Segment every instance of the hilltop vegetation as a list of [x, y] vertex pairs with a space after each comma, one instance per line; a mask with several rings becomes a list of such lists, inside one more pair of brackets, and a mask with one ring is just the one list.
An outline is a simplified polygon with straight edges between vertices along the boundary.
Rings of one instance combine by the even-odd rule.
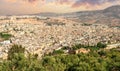
[[[13, 45], [11, 49], [9, 50], [8, 55], [9, 58], [6, 60], [2, 60], [4, 61], [0, 62], [0, 71], [119, 71], [120, 69], [120, 51], [112, 49], [113, 50], [106, 50], [99, 48], [102, 50], [96, 50], [88, 52], [90, 53], [84, 54], [86, 53], [72, 54], [65, 54], [62, 52], [60, 50], [58, 54], [57, 52], [57, 55], [47, 55], [43, 57], [41, 58], [43, 59], [38, 59], [37, 56], [37, 54], [33, 55], [29, 54], [28, 57], [25, 57], [24, 53], [25, 51], [24, 47], [23, 47], [20, 45]], [[77, 47], [81, 47], [81, 45], [79, 46], [75, 46], [72, 48]], [[55, 54], [55, 52], [53, 53]], [[100, 43], [99, 44], [100, 46]]]

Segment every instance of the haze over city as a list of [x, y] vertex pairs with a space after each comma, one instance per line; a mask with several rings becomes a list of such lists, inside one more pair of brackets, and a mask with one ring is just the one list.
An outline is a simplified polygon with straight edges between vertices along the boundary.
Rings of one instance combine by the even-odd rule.
[[99, 10], [104, 9], [111, 6], [116, 5], [120, 5], [120, 0], [0, 0], [0, 15], [14, 15], [18, 14], [16, 15], [25, 14], [31, 14], [45, 12], [61, 13], [77, 12], [78, 11]]

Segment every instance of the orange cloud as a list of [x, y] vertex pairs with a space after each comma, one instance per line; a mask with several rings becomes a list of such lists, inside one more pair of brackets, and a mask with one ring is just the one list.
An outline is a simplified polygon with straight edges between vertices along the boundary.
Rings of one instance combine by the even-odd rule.
[[103, 4], [108, 3], [114, 4], [115, 3], [120, 2], [120, 0], [77, 0], [72, 6], [73, 8], [78, 7], [83, 5], [92, 6], [93, 7], [99, 5], [99, 6]]
[[[108, 0], [100, 0], [98, 1], [104, 1], [106, 2], [96, 3], [98, 0], [94, 2], [92, 2], [89, 0], [83, 0], [83, 2], [79, 2], [77, 3], [76, 0], [1, 0], [4, 1], [4, 4], [0, 4], [0, 11], [1, 9], [0, 13], [11, 14], [28, 14], [35, 13], [44, 12], [48, 12], [63, 13], [74, 12], [78, 11], [91, 10], [97, 10], [106, 8], [112, 5], [117, 5], [115, 4], [119, 5], [118, 4], [120, 5], [120, 0], [118, 0], [115, 2], [108, 2]], [[81, 1], [82, 0], [77, 0], [77, 1]], [[110, 1], [115, 1], [113, 0], [109, 0]], [[93, 1], [95, 0], [93, 0], [91, 0]]]
[[12, 3], [17, 2], [22, 2], [31, 3], [44, 2], [47, 0], [6, 0], [4, 1]]
[[10, 2], [13, 3], [17, 1], [18, 0], [6, 0], [6, 2]]

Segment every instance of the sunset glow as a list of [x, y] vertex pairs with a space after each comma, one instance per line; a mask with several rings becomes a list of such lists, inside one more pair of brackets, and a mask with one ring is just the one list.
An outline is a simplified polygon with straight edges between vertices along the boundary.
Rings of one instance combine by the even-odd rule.
[[74, 12], [78, 11], [91, 10], [96, 10], [103, 9], [110, 6], [114, 5], [118, 5], [120, 4], [120, 0], [0, 0], [0, 15], [4, 15], [19, 14], [31, 14], [35, 13], [48, 12], [63, 13]]

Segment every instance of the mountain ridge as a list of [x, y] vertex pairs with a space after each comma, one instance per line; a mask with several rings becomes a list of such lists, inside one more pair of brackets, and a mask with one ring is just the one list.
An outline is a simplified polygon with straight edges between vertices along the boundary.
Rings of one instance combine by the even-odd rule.
[[[60, 13], [59, 14], [57, 13], [48, 12], [44, 13], [39, 13], [33, 14], [31, 15], [36, 15], [49, 17], [53, 17], [62, 16], [66, 16], [80, 14], [84, 15], [97, 14], [104, 14], [105, 15], [106, 13], [106, 16], [110, 16], [108, 15], [112, 16], [116, 15], [115, 16], [120, 17], [119, 15], [117, 16], [118, 15], [116, 14], [120, 14], [120, 5], [113, 5], [115, 6], [111, 6], [105, 9], [101, 10], [85, 11], [81, 11], [68, 13], [62, 13], [64, 14]], [[79, 15], [75, 16], [77, 17]]]

